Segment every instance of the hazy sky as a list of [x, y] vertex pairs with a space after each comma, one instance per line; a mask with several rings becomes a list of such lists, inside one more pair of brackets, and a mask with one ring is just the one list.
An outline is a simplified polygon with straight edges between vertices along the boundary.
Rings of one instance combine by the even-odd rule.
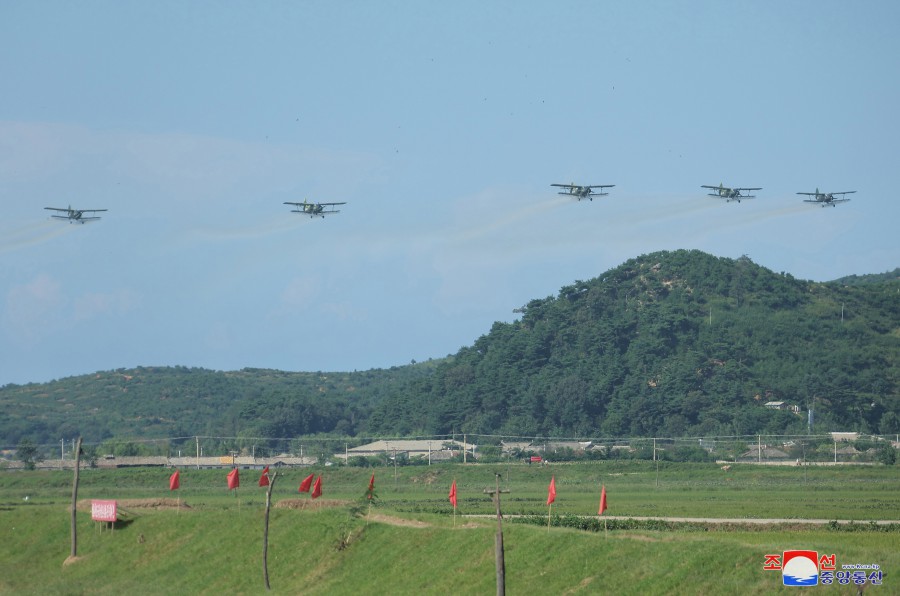
[[[32, 382], [132, 366], [181, 365], [226, 370], [254, 367], [301, 371], [347, 371], [386, 367], [456, 353], [531, 299], [549, 296], [576, 279], [591, 279], [635, 256], [663, 249], [693, 248], [733, 259], [745, 254], [766, 268], [817, 281], [899, 267], [900, 3], [891, 1], [615, 2], [409, 2], [0, 2], [0, 384]], [[556, 195], [550, 183], [616, 184], [609, 197], [582, 203]], [[109, 209], [101, 221], [79, 226], [50, 219], [44, 206]], [[730, 204], [706, 196], [700, 184], [764, 187], [756, 200]], [[283, 201], [346, 201], [341, 213], [323, 220], [292, 214]], [[857, 191], [851, 202], [833, 209], [804, 204], [796, 191]]]

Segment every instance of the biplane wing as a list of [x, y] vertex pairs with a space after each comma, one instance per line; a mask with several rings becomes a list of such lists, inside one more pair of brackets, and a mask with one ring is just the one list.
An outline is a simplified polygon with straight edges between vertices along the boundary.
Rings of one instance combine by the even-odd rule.
[[70, 222], [75, 222], [84, 223], [88, 221], [93, 221], [101, 219], [99, 216], [85, 216], [86, 213], [93, 213], [106, 212], [108, 209], [74, 209], [70, 206], [66, 208], [44, 207], [47, 210], [63, 213], [66, 215], [51, 215], [52, 218], [67, 220]]

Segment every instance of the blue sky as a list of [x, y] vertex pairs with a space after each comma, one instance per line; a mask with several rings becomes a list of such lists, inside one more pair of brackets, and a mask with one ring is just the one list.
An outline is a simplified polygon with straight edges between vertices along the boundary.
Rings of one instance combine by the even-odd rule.
[[[226, 370], [254, 367], [301, 371], [350, 371], [393, 366], [454, 353], [500, 322], [514, 320], [513, 308], [655, 250], [689, 248], [735, 259], [744, 253], [761, 266], [815, 281], [891, 270], [900, 265], [897, 189], [900, 88], [900, 3], [882, 2], [195, 2], [0, 2], [0, 297], [0, 384], [42, 381], [122, 367], [180, 365]], [[581, 203], [556, 195], [550, 183], [616, 184], [609, 197]], [[50, 220], [44, 206], [109, 209], [101, 221], [81, 226]], [[347, 201], [340, 214], [323, 220], [291, 214], [283, 201]], [[730, 204], [705, 196], [700, 184], [764, 187], [756, 200]], [[857, 190], [851, 202], [830, 210], [802, 203], [796, 191]]]

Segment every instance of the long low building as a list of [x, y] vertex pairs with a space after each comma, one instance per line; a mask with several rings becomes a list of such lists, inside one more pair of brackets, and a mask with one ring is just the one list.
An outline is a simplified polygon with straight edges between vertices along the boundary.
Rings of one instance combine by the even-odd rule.
[[336, 458], [346, 461], [353, 457], [369, 457], [385, 455], [389, 457], [404, 456], [409, 459], [420, 458], [427, 459], [431, 462], [446, 461], [464, 453], [469, 458], [476, 459], [476, 445], [452, 440], [380, 440], [368, 444], [348, 449], [342, 454], [335, 454]]

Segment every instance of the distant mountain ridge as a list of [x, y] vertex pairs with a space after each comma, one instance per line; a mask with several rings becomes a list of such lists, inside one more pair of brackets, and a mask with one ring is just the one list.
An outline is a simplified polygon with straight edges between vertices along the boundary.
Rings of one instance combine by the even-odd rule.
[[830, 282], [845, 285], [863, 285], [873, 283], [879, 283], [900, 280], [900, 266], [892, 271], [878, 274], [851, 275], [836, 279]]
[[[261, 369], [221, 372], [182, 367], [150, 367], [102, 372], [38, 384], [0, 387], [0, 443], [13, 447], [23, 436], [42, 444], [80, 435], [87, 439], [211, 436], [288, 437], [325, 433], [335, 436], [469, 433], [526, 436], [693, 436], [806, 433], [808, 408], [814, 408], [817, 428], [900, 433], [900, 281], [897, 276], [852, 276], [824, 284], [804, 281], [760, 267], [747, 258], [719, 258], [698, 251], [680, 250], [653, 253], [632, 259], [598, 277], [564, 286], [556, 296], [531, 300], [514, 323], [495, 322], [490, 331], [448, 358], [386, 369], [347, 373], [293, 373]], [[781, 401], [785, 409], [766, 407], [765, 403]]]

